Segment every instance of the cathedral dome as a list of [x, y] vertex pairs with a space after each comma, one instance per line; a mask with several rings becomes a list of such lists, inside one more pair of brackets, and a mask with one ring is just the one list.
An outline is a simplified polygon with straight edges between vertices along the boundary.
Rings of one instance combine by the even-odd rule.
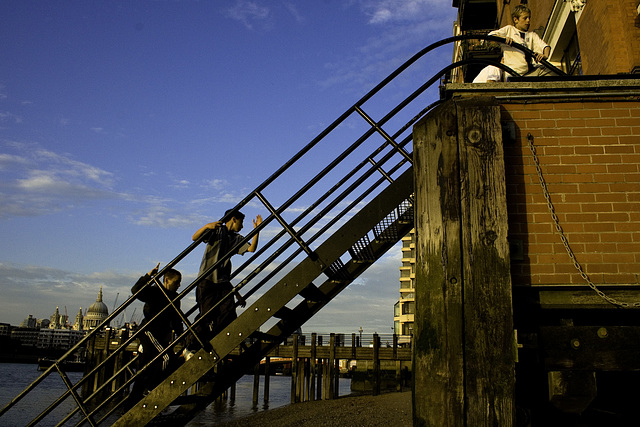
[[101, 324], [108, 316], [108, 308], [103, 301], [102, 292], [102, 287], [100, 290], [97, 299], [88, 309], [86, 315], [83, 320], [84, 328], [94, 328]]

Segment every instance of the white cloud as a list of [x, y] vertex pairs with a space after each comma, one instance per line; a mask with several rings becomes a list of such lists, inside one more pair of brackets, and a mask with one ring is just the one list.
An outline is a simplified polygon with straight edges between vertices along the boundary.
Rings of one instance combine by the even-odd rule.
[[5, 151], [13, 150], [14, 153], [0, 153], [0, 181], [1, 185], [0, 196], [0, 217], [43, 215], [79, 206], [91, 200], [108, 199], [118, 199], [123, 196], [113, 191], [114, 178], [113, 174], [102, 169], [44, 149], [34, 144], [8, 143]]
[[270, 9], [267, 7], [259, 5], [257, 2], [245, 0], [237, 0], [234, 6], [228, 9], [227, 10], [227, 16], [242, 23], [249, 29], [253, 29], [254, 23], [264, 23], [270, 16]]
[[364, 10], [370, 18], [368, 23], [375, 24], [382, 24], [391, 22], [423, 21], [432, 17], [445, 8], [452, 10], [451, 0], [364, 0], [362, 5]]
[[197, 223], [202, 222], [201, 215], [197, 213], [189, 214], [184, 214], [183, 209], [169, 207], [175, 205], [172, 203], [164, 204], [147, 204], [140, 210], [134, 213], [132, 217], [132, 222], [138, 225], [165, 228], [178, 228], [191, 227]]
[[285, 7], [298, 23], [302, 23], [306, 22], [304, 17], [300, 12], [297, 7], [293, 2], [285, 2], [284, 5]]
[[5, 112], [0, 112], [0, 123], [6, 122], [21, 123], [22, 123], [22, 117], [7, 111], [3, 111]]
[[204, 184], [206, 189], [207, 188], [218, 190], [221, 190], [228, 186], [228, 184], [229, 184], [227, 180], [219, 179], [214, 179], [212, 180], [206, 180]]
[[16, 155], [6, 154], [0, 153], [0, 171], [11, 169], [12, 167], [23, 166], [29, 163], [27, 159], [21, 156]]

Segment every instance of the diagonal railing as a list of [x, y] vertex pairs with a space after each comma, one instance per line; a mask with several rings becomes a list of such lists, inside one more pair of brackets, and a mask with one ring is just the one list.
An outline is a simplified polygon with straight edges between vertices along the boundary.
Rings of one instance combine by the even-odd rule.
[[[256, 233], [262, 233], [261, 248], [233, 272], [233, 279], [238, 282], [236, 290], [251, 286], [245, 293], [246, 297], [260, 298], [268, 293], [267, 285], [276, 283], [296, 269], [295, 265], [306, 261], [328, 277], [325, 295], [333, 295], [357, 277], [358, 269], [353, 269], [350, 277], [334, 289], [331, 278], [346, 268], [340, 259], [327, 263], [317, 250], [366, 205], [380, 196], [412, 167], [410, 127], [439, 100], [424, 108], [428, 89], [450, 70], [472, 62], [488, 63], [482, 60], [466, 60], [445, 67], [426, 81], [378, 120], [374, 119], [378, 101], [386, 112], [389, 99], [396, 96], [399, 89], [389, 87], [391, 83], [426, 54], [441, 46], [467, 39], [482, 39], [500, 42], [505, 40], [497, 36], [463, 35], [448, 38], [432, 44], [414, 55], [364, 96], [255, 189], [236, 205], [236, 209], [266, 210], [268, 214], [262, 223], [246, 235], [244, 242], [250, 241]], [[198, 307], [193, 306], [183, 311], [177, 307], [207, 275], [234, 254], [233, 248], [187, 286], [173, 301], [167, 295], [168, 305], [146, 324], [146, 329], [166, 310], [174, 310], [180, 315], [186, 330], [150, 363], [135, 370], [136, 359], [132, 359], [107, 377], [102, 384], [85, 397], [78, 391], [107, 365], [123, 354], [127, 347], [136, 343], [144, 328], [136, 330], [98, 365], [93, 367], [73, 385], [62, 369], [63, 362], [97, 338], [105, 336], [105, 327], [137, 300], [137, 292], [107, 317], [101, 326], [93, 330], [0, 411], [0, 419], [40, 386], [47, 377], [54, 373], [59, 374], [67, 390], [27, 424], [35, 425], [52, 416], [62, 402], [72, 399], [76, 406], [54, 425], [104, 425], [117, 419], [121, 399], [137, 376], [165, 354], [179, 346], [189, 334], [195, 336], [208, 354], [216, 356], [210, 341], [194, 334], [198, 319], [190, 320]], [[191, 244], [159, 271], [146, 286], [157, 285], [161, 290], [158, 280], [169, 269], [184, 261], [202, 242], [204, 236]], [[303, 321], [318, 310], [319, 306], [299, 317]], [[493, 64], [514, 75], [514, 71], [501, 64]], [[117, 386], [115, 380], [124, 376], [128, 378]], [[253, 325], [246, 330], [255, 330], [264, 325]], [[545, 65], [563, 74], [544, 60]], [[291, 194], [288, 198], [280, 200], [282, 194]], [[346, 252], [350, 247], [337, 249]], [[516, 46], [525, 52], [529, 49]]]

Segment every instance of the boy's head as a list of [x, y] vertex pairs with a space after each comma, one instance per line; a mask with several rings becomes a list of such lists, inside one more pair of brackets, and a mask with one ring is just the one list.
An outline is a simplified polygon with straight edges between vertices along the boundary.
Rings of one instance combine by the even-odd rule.
[[182, 276], [180, 272], [174, 269], [168, 269], [164, 274], [164, 279], [163, 283], [165, 288], [171, 291], [176, 292], [180, 285]]
[[238, 232], [243, 228], [243, 221], [245, 216], [241, 211], [237, 210], [230, 209], [225, 212], [224, 219], [228, 230]]
[[530, 23], [531, 12], [529, 8], [525, 5], [520, 4], [515, 7], [512, 12], [511, 17], [512, 15], [513, 24], [518, 30], [523, 31], [528, 31]]

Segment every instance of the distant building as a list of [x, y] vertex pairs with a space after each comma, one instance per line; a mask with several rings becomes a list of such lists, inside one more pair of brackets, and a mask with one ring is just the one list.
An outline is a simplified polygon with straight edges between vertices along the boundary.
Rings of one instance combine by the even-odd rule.
[[40, 330], [33, 328], [26, 328], [16, 327], [11, 332], [11, 338], [15, 340], [19, 341], [22, 346], [35, 347], [37, 346]]
[[409, 234], [402, 238], [402, 265], [400, 268], [400, 298], [394, 307], [394, 333], [399, 336], [399, 343], [406, 343], [410, 341], [412, 335], [413, 329], [415, 309], [415, 264], [416, 260], [415, 247], [415, 230], [411, 230]]
[[80, 331], [84, 329], [84, 323], [83, 325], [84, 318], [82, 313], [82, 309], [81, 306], [76, 317], [73, 327], [74, 330], [80, 330]]
[[37, 319], [35, 318], [30, 314], [29, 313], [28, 317], [23, 320], [19, 326], [21, 328], [36, 328], [37, 326]]
[[54, 313], [50, 318], [50, 322], [48, 326], [49, 329], [61, 329], [66, 327], [68, 322], [68, 318], [67, 314], [63, 315], [59, 313], [59, 307], [56, 307], [56, 309]]
[[37, 341], [37, 348], [45, 348], [68, 349], [72, 347], [84, 337], [84, 333], [83, 331], [68, 329], [52, 329], [40, 329]]
[[0, 323], [0, 337], [3, 336], [10, 336], [11, 328], [12, 328], [10, 324], [4, 323]]
[[87, 330], [98, 327], [109, 315], [108, 308], [103, 301], [102, 287], [101, 287], [96, 301], [88, 309], [86, 315], [83, 320], [83, 329]]

